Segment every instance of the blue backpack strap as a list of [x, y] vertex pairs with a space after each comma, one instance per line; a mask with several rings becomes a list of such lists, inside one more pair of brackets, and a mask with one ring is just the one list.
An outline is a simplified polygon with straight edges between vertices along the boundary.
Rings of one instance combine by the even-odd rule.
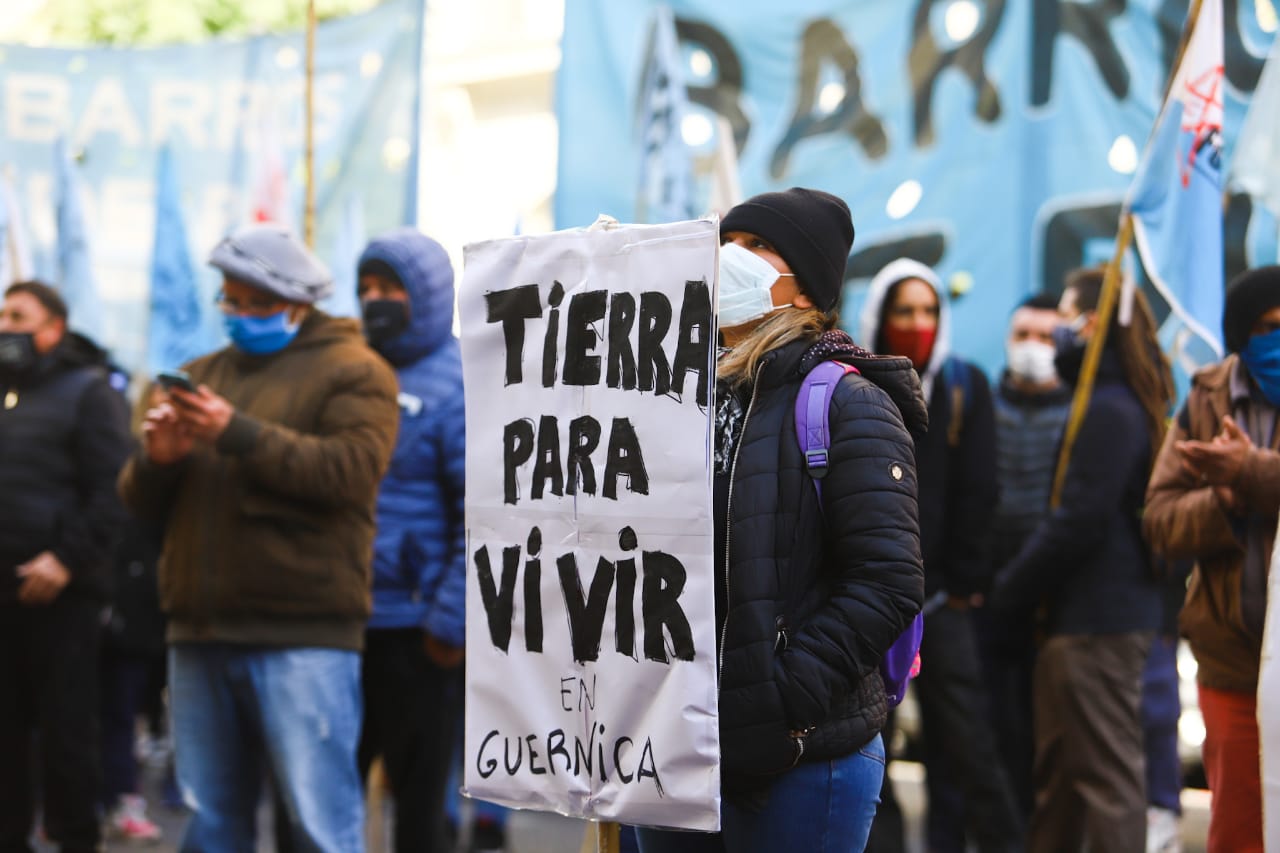
[[949, 356], [944, 362], [942, 368], [942, 377], [950, 398], [949, 402], [948, 445], [953, 448], [959, 445], [971, 395], [972, 380], [969, 366], [955, 356]]
[[805, 459], [806, 468], [821, 500], [821, 480], [827, 473], [830, 446], [829, 415], [830, 404], [836, 387], [846, 374], [859, 372], [851, 365], [829, 360], [818, 364], [805, 376], [795, 402], [795, 422], [797, 439]]

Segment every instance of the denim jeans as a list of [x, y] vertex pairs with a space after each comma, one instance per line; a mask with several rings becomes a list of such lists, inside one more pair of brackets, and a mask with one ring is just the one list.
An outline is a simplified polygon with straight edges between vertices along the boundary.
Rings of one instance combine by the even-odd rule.
[[641, 853], [834, 853], [859, 853], [863, 851], [874, 815], [885, 770], [885, 753], [880, 735], [851, 755], [833, 760], [802, 764], [781, 776], [771, 785], [763, 810], [753, 810], [737, 805], [727, 798], [722, 802], [721, 833], [715, 834], [648, 829], [637, 830]]
[[193, 813], [180, 849], [186, 853], [237, 853], [255, 848], [255, 820], [264, 766], [269, 770], [288, 811], [290, 834], [298, 851], [363, 852], [364, 805], [356, 758], [362, 713], [359, 653], [327, 648], [269, 648], [220, 644], [183, 644], [169, 649], [169, 678], [178, 778], [185, 802]]

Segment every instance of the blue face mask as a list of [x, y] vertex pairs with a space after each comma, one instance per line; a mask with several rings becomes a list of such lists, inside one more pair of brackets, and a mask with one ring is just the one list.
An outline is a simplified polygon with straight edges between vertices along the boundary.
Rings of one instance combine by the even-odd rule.
[[301, 324], [289, 321], [287, 309], [277, 313], [262, 317], [232, 313], [223, 315], [224, 328], [234, 345], [244, 352], [255, 355], [263, 355], [278, 352], [287, 346], [295, 337]]
[[1280, 407], [1280, 329], [1269, 333], [1250, 337], [1246, 346], [1240, 353], [1241, 358], [1253, 379], [1257, 382], [1267, 400], [1274, 406]]

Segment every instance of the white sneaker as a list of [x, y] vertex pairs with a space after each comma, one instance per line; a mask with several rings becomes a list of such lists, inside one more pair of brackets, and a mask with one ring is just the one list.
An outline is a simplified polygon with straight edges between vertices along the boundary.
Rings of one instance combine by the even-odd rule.
[[1166, 808], [1150, 806], [1147, 811], [1147, 838], [1146, 849], [1147, 853], [1183, 853], [1180, 835], [1180, 819], [1176, 812]]

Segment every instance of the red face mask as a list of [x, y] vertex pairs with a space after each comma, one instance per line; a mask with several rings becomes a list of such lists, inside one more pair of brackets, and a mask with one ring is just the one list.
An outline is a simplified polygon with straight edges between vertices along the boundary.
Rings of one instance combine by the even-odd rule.
[[927, 365], [937, 336], [937, 328], [925, 329], [902, 329], [889, 326], [883, 330], [883, 340], [887, 353], [908, 357], [917, 371], [922, 372]]

